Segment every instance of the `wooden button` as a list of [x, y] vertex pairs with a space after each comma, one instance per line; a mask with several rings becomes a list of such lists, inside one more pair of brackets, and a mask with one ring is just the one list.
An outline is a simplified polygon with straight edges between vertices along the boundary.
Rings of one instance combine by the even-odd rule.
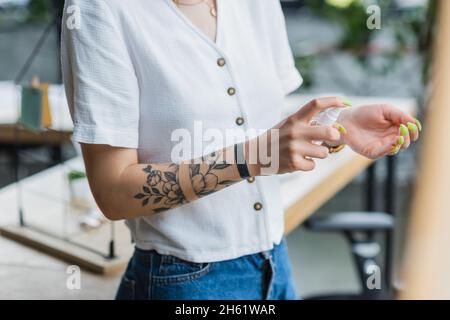
[[243, 125], [245, 121], [244, 118], [240, 117], [236, 119], [236, 124], [240, 126], [241, 126]]
[[255, 178], [254, 177], [250, 177], [247, 179], [248, 183], [251, 183], [255, 182]]
[[263, 207], [261, 203], [258, 202], [254, 204], [254, 208], [256, 211], [260, 211], [262, 208]]
[[227, 91], [230, 96], [232, 96], [236, 94], [236, 89], [232, 87], [227, 90]]
[[226, 62], [227, 61], [223, 58], [219, 58], [217, 61], [218, 66], [221, 67], [225, 66]]

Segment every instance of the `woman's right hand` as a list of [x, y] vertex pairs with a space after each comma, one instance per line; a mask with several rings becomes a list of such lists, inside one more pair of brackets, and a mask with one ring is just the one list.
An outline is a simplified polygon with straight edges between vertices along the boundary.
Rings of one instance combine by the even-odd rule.
[[[256, 149], [248, 146], [257, 141], [268, 141], [267, 145], [270, 155], [271, 163], [265, 164], [258, 160], [259, 164], [248, 163], [250, 173], [252, 176], [280, 174], [298, 171], [312, 171], [315, 167], [314, 159], [324, 159], [328, 157], [329, 153], [328, 148], [314, 143], [314, 141], [323, 141], [339, 143], [341, 136], [337, 127], [331, 126], [317, 126], [311, 125], [312, 118], [318, 113], [332, 107], [346, 107], [342, 99], [335, 97], [327, 97], [312, 100], [307, 104], [273, 128], [257, 138], [247, 142], [247, 151]], [[278, 138], [271, 139], [274, 129], [278, 134]], [[279, 156], [278, 163], [276, 163], [277, 146]]]

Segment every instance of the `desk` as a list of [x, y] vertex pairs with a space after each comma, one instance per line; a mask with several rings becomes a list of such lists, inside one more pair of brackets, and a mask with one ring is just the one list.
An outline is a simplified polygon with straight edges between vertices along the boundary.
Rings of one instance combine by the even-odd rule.
[[[100, 249], [107, 250], [109, 229], [106, 225], [97, 231], [89, 233], [81, 233], [76, 226], [76, 213], [69, 203], [69, 193], [66, 173], [71, 169], [79, 169], [84, 167], [81, 158], [75, 158], [65, 163], [41, 172], [23, 180], [20, 184], [26, 221], [40, 229], [44, 229], [82, 245], [89, 249]], [[316, 169], [312, 172], [301, 172], [280, 176], [282, 187], [283, 205], [285, 209], [285, 221], [286, 233], [291, 232], [343, 187], [352, 181], [352, 179], [370, 165], [371, 161], [356, 154], [348, 148], [341, 152], [331, 156], [327, 159], [317, 161]], [[97, 272], [108, 272], [110, 266], [90, 252], [84, 253], [78, 248], [74, 248], [68, 243], [60, 242], [25, 228], [15, 227], [2, 227], [2, 234], [9, 237], [76, 263]], [[0, 225], [8, 225], [16, 223], [17, 209], [17, 186], [13, 184], [0, 191], [0, 203], [2, 203], [2, 215], [0, 215]], [[123, 257], [112, 269], [122, 269], [133, 250], [127, 230], [123, 223], [116, 223], [116, 243], [118, 256]], [[287, 98], [285, 116], [293, 112], [313, 97], [295, 95]], [[407, 112], [414, 112], [416, 107], [413, 100], [395, 99], [388, 100]], [[380, 99], [353, 97], [352, 101], [356, 105], [368, 104], [381, 102]], [[72, 222], [70, 229], [61, 227], [67, 222]], [[63, 212], [71, 212], [75, 214], [64, 215]]]

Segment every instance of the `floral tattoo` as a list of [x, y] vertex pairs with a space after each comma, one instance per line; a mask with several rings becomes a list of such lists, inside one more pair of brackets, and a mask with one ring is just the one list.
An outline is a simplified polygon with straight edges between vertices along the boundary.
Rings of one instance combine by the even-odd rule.
[[[162, 206], [159, 208], [155, 208], [152, 212], [159, 213], [179, 206], [188, 202], [183, 193], [180, 187], [179, 178], [179, 169], [180, 165], [176, 164], [171, 164], [168, 171], [155, 170], [150, 164], [142, 170], [147, 174], [146, 184], [142, 187], [142, 191], [137, 194], [133, 197], [141, 202], [142, 206], [146, 206], [150, 204]], [[189, 169], [192, 186], [197, 197], [204, 197], [237, 182], [238, 181], [219, 181], [218, 172], [232, 166], [222, 161], [219, 161], [220, 157], [218, 152], [214, 152], [207, 156], [202, 158], [203, 163], [199, 164], [189, 164]]]

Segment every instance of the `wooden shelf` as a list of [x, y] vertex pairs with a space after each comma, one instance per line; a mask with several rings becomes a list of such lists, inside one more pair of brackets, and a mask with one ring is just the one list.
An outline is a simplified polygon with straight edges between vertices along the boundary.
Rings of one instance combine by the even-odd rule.
[[72, 132], [57, 131], [53, 130], [48, 130], [37, 133], [28, 130], [20, 127], [17, 131], [17, 125], [13, 124], [0, 124], [0, 144], [9, 144], [13, 145], [18, 141], [19, 144], [26, 145], [37, 145], [48, 144], [57, 145], [67, 143], [71, 143]]

